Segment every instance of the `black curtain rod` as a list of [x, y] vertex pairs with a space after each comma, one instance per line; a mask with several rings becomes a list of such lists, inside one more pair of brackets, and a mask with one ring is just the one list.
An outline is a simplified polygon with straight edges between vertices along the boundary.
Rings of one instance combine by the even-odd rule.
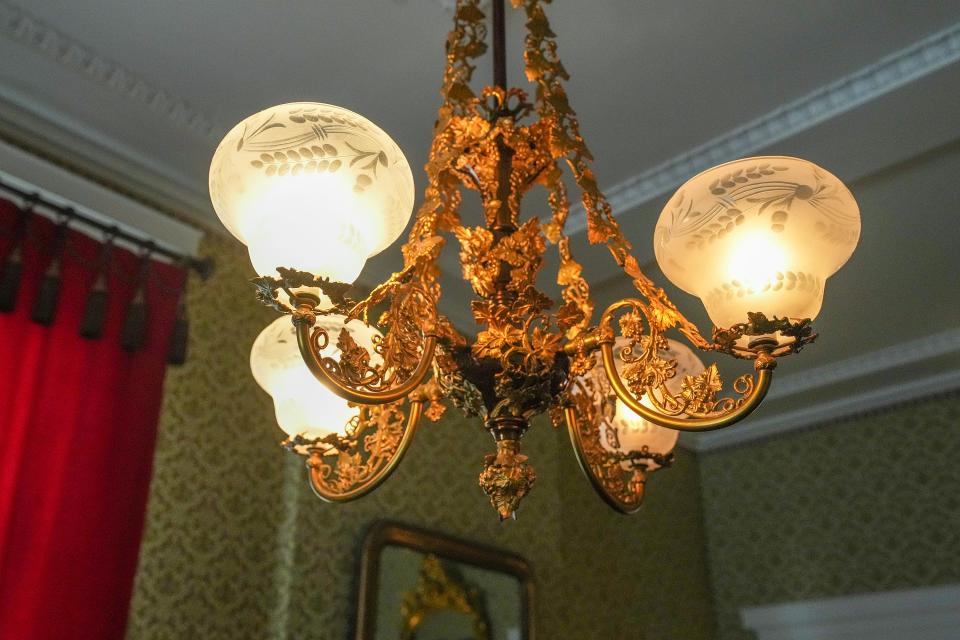
[[47, 200], [37, 193], [31, 193], [9, 184], [0, 179], [0, 188], [18, 197], [28, 203], [34, 203], [67, 218], [98, 230], [109, 236], [126, 241], [147, 250], [151, 253], [165, 256], [175, 262], [195, 271], [205, 280], [212, 274], [214, 267], [212, 259], [197, 259], [156, 244], [153, 240], [136, 236], [116, 226], [105, 223], [78, 212], [74, 208], [58, 205]]

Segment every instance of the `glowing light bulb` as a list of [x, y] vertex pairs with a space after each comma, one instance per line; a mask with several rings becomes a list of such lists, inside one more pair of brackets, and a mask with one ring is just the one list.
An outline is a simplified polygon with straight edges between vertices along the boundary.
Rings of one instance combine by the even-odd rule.
[[[250, 257], [256, 271], [262, 275], [275, 274], [277, 266], [297, 265], [297, 269], [324, 276], [340, 282], [353, 282], [360, 273], [369, 253], [364, 239], [371, 236], [370, 229], [362, 227], [363, 219], [346, 220], [336, 216], [325, 215], [326, 210], [349, 211], [351, 198], [355, 197], [347, 176], [326, 174], [302, 174], [288, 177], [282, 187], [278, 184], [259, 185], [245, 202], [247, 209], [255, 211], [273, 211], [269, 216], [251, 216], [244, 220], [243, 229], [244, 237], [255, 238], [248, 246]], [[322, 202], [317, 199], [317, 193], [323, 193]], [[289, 233], [277, 233], [285, 228]]]
[[[333, 432], [343, 433], [350, 420], [359, 413], [359, 409], [348, 405], [347, 401], [336, 395], [315, 378], [304, 363], [298, 347], [295, 329], [288, 316], [280, 316], [265, 328], [256, 339], [251, 350], [250, 362], [253, 375], [258, 384], [273, 397], [277, 422], [282, 430], [292, 437], [299, 435], [309, 440], [321, 438]], [[355, 319], [344, 326], [345, 316], [330, 315], [318, 317], [316, 325], [325, 329], [332, 339], [320, 355], [337, 358], [336, 338], [342, 327], [346, 327], [356, 342], [370, 352], [372, 365], [382, 364], [382, 358], [373, 350], [374, 338], [380, 333]]]
[[[600, 425], [600, 442], [602, 447], [611, 452], [620, 453], [640, 451], [646, 446], [650, 453], [668, 454], [675, 446], [679, 435], [678, 431], [653, 424], [634, 412], [617, 398], [614, 413], [606, 425]], [[666, 381], [665, 385], [671, 394], [680, 393], [684, 376], [696, 376], [704, 370], [704, 365], [693, 351], [681, 343], [668, 339], [668, 348], [660, 352], [662, 358], [677, 361], [676, 375]], [[598, 363], [587, 375], [596, 377], [600, 382], [601, 389], [606, 385], [606, 379], [602, 364]], [[630, 342], [627, 338], [618, 338], [614, 348], [615, 353], [619, 354], [624, 347], [629, 346]], [[645, 395], [641, 400], [641, 404], [653, 410], [653, 404]], [[659, 466], [652, 461], [646, 461], [648, 470], [655, 470]], [[625, 364], [617, 357], [616, 364], [618, 370], [621, 374]], [[629, 468], [629, 462], [623, 462], [624, 468]]]
[[762, 291], [764, 287], [769, 286], [776, 280], [776, 274], [785, 270], [788, 263], [785, 251], [780, 245], [776, 234], [754, 231], [736, 240], [736, 243], [728, 253], [728, 279], [732, 282], [738, 282], [751, 294]]
[[276, 268], [282, 266], [308, 272], [340, 282], [354, 282], [369, 257], [385, 249], [400, 235], [410, 218], [414, 199], [414, 185], [411, 170], [401, 150], [385, 132], [362, 116], [342, 108], [320, 103], [291, 103], [272, 107], [244, 119], [223, 138], [211, 162], [209, 183], [211, 199], [218, 216], [229, 231], [248, 247], [252, 264], [260, 275], [276, 275]]
[[[604, 432], [600, 441], [608, 450], [633, 451], [640, 451], [646, 445], [650, 452], [665, 454], [671, 451], [675, 447], [679, 434], [676, 430], [669, 429], [653, 424], [636, 414], [618, 399], [612, 425], [616, 431], [619, 447], [613, 447]], [[645, 396], [641, 401], [644, 406], [654, 408]]]
[[715, 326], [726, 327], [748, 320], [747, 312], [763, 312], [768, 318], [814, 319], [821, 307], [826, 279], [841, 267], [855, 250], [860, 234], [860, 211], [851, 193], [836, 176], [805, 160], [785, 157], [755, 157], [722, 164], [698, 175], [683, 184], [663, 209], [654, 236], [655, 255], [663, 272], [675, 285], [701, 298]]

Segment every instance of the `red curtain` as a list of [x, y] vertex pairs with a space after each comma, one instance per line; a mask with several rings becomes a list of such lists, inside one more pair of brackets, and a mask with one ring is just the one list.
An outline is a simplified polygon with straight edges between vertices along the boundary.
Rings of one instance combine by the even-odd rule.
[[[147, 321], [144, 345], [132, 353], [122, 349], [119, 336], [135, 290], [140, 257], [114, 248], [108, 274], [108, 301], [102, 338], [82, 339], [78, 331], [103, 245], [71, 230], [62, 249], [61, 285], [55, 318], [49, 327], [30, 320], [41, 277], [47, 268], [56, 233], [54, 224], [33, 214], [23, 257], [22, 284], [14, 312], [0, 314], [0, 640], [123, 639], [141, 539], [168, 346], [185, 273], [175, 266], [150, 261], [145, 289]], [[0, 200], [0, 259], [8, 255], [19, 210], [10, 203]]]

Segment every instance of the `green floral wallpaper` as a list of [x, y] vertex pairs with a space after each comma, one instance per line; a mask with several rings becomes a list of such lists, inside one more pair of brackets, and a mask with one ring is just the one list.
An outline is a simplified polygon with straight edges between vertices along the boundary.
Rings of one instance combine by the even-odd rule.
[[739, 640], [754, 637], [741, 629], [738, 612], [741, 607], [849, 594], [960, 582], [960, 395], [951, 395], [801, 432], [778, 439], [702, 456], [700, 461], [711, 573], [721, 640]]
[[191, 353], [188, 365], [168, 372], [146, 529], [128, 630], [130, 640], [201, 639], [344, 639], [352, 637], [360, 537], [377, 519], [395, 519], [513, 550], [531, 560], [537, 580], [536, 624], [540, 638], [551, 640], [625, 638], [698, 640], [712, 638], [714, 618], [708, 580], [697, 461], [682, 451], [674, 469], [655, 475], [648, 488], [648, 504], [640, 514], [628, 518], [614, 513], [595, 496], [577, 468], [565, 435], [540, 421], [524, 442], [538, 473], [538, 482], [515, 522], [499, 523], [476, 483], [483, 456], [492, 446], [479, 424], [454, 417], [423, 426], [402, 466], [385, 486], [359, 502], [336, 506], [322, 503], [308, 489], [301, 460], [280, 449], [269, 398], [257, 388], [249, 373], [247, 358], [253, 338], [272, 316], [257, 306], [246, 282], [249, 266], [241, 246], [215, 238], [206, 247], [218, 263], [213, 280], [190, 288]]

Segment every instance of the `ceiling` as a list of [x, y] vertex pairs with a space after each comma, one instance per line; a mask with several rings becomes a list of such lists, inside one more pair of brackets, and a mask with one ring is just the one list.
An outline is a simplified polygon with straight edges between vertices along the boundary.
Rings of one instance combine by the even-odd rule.
[[[641, 261], [661, 281], [652, 258], [652, 230], [661, 206], [679, 183], [711, 164], [749, 154], [800, 155], [821, 164], [849, 183], [863, 210], [863, 235], [854, 258], [828, 283], [818, 344], [782, 363], [771, 399], [743, 427], [685, 440], [692, 447], [710, 448], [960, 386], [960, 234], [956, 222], [960, 204], [960, 18], [960, 0], [808, 0], [804, 2], [728, 0], [722, 2], [607, 0], [587, 3], [558, 0], [547, 9], [571, 80], [568, 91], [596, 160], [596, 170]], [[416, 168], [424, 165], [439, 96], [444, 37], [451, 21], [450, 0], [132, 2], [128, 0], [35, 0], [21, 4], [0, 0], [0, 133], [4, 138], [72, 164], [211, 229], [220, 229], [206, 196], [207, 163], [228, 125], [272, 104], [305, 99], [334, 103], [366, 115], [391, 134]], [[604, 249], [588, 247], [581, 233], [575, 248], [602, 303], [631, 293]], [[449, 280], [442, 306], [461, 327], [469, 324], [466, 287], [457, 283], [457, 261], [451, 245], [442, 265]], [[508, 12], [509, 78], [522, 80], [520, 12]], [[360, 280], [375, 284], [400, 264], [395, 247], [370, 261]], [[708, 329], [699, 302], [671, 289], [681, 307]], [[489, 62], [478, 69], [482, 81], [490, 76]], [[420, 190], [424, 173], [414, 172]]]

